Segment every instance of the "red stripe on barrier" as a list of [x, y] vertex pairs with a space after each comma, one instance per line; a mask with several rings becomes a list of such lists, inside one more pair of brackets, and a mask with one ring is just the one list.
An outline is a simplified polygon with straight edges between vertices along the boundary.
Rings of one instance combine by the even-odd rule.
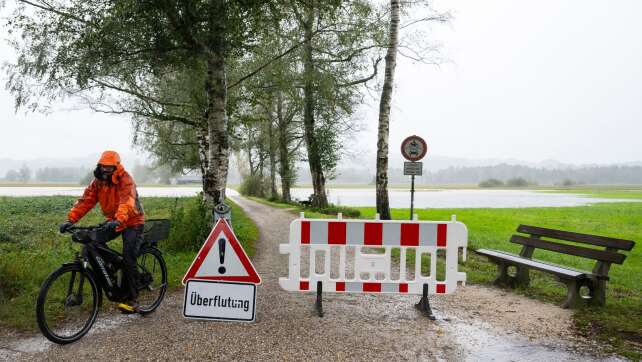
[[379, 283], [363, 283], [363, 292], [381, 292], [381, 284]]
[[328, 222], [328, 244], [339, 244], [341, 245], [346, 244], [346, 222]]
[[345, 282], [337, 282], [336, 284], [336, 288], [335, 288], [337, 292], [344, 292], [345, 290]]
[[309, 281], [300, 281], [300, 290], [309, 290]]
[[436, 287], [436, 293], [441, 294], [445, 294], [446, 292], [446, 284], [437, 284]]
[[364, 223], [364, 245], [382, 245], [382, 241], [383, 225], [382, 223]]
[[301, 239], [301, 244], [309, 244], [310, 242], [310, 222], [308, 221], [302, 221], [301, 224], [301, 236], [300, 241]]
[[408, 293], [408, 284], [404, 283], [400, 283], [399, 286], [399, 293]]
[[403, 246], [419, 246], [419, 224], [413, 223], [405, 223], [401, 224], [401, 228], [400, 245]]
[[438, 224], [437, 233], [437, 246], [444, 247], [446, 246], [447, 242], [447, 224]]

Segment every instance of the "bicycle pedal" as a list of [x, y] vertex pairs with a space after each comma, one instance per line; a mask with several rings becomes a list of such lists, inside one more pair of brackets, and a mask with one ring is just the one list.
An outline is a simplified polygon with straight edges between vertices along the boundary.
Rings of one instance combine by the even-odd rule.
[[136, 313], [135, 307], [124, 303], [119, 303], [117, 307], [120, 311], [126, 314], [131, 314]]

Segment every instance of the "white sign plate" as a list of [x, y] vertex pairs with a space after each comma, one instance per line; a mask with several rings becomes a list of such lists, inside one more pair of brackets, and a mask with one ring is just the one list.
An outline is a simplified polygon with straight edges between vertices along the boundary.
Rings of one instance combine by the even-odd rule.
[[255, 320], [256, 292], [256, 285], [248, 283], [222, 282], [218, 281], [198, 280], [191, 279], [186, 282], [183, 315], [185, 318], [230, 321], [252, 322]]
[[421, 162], [404, 162], [404, 175], [411, 175], [420, 176], [422, 175], [422, 171], [423, 163]]

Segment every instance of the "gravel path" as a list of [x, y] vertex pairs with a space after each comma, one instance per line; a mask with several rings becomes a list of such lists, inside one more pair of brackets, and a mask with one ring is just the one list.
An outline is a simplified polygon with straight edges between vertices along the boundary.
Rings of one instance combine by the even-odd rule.
[[287, 257], [278, 253], [278, 244], [287, 243], [290, 222], [295, 216], [290, 213], [240, 198], [234, 198], [258, 224], [261, 234], [254, 263], [264, 283], [258, 288], [257, 321], [251, 324], [187, 320], [182, 317], [183, 294], [179, 292], [168, 294], [162, 306], [152, 315], [145, 317], [101, 314], [90, 334], [74, 344], [63, 346], [51, 344], [40, 336], [18, 339], [0, 339], [0, 360], [200, 360], [204, 359], [221, 360], [428, 360], [586, 360], [590, 358], [573, 352], [574, 346], [587, 342], [571, 335], [570, 312], [553, 305], [543, 303], [492, 288], [476, 286], [462, 288], [452, 295], [433, 297], [433, 306], [439, 320], [431, 322], [415, 310], [416, 296], [347, 294], [324, 294], [325, 318], [318, 318], [314, 312], [314, 294], [286, 293], [278, 285], [278, 277], [287, 275]]

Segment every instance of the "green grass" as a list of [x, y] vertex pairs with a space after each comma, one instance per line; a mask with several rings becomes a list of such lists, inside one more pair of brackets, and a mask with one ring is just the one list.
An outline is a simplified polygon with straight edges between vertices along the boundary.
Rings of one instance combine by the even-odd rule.
[[[72, 205], [75, 199], [71, 197], [0, 197], [0, 326], [28, 330], [35, 330], [35, 302], [41, 284], [47, 276], [64, 262], [73, 260], [74, 254], [79, 248], [79, 244], [72, 243], [68, 234], [62, 235], [58, 233], [58, 225], [66, 219], [67, 212]], [[174, 240], [160, 241], [159, 246], [168, 265], [170, 288], [180, 288], [180, 281], [195, 256], [196, 252], [204, 240], [193, 239], [188, 244], [178, 243]], [[148, 219], [159, 218], [171, 218], [175, 227], [184, 228], [189, 222], [197, 224], [198, 220], [187, 219], [179, 223], [177, 219], [178, 214], [190, 215], [192, 205], [199, 203], [193, 198], [169, 198], [156, 197], [142, 199]], [[254, 242], [258, 237], [258, 230], [256, 226], [239, 207], [228, 201], [232, 206], [232, 222], [235, 233], [249, 255], [254, 255]], [[82, 220], [81, 225], [96, 224], [104, 219], [95, 209]], [[109, 243], [113, 249], [121, 250], [120, 238]], [[170, 245], [191, 245], [182, 249], [178, 249]], [[205, 218], [210, 216], [200, 215]]]

